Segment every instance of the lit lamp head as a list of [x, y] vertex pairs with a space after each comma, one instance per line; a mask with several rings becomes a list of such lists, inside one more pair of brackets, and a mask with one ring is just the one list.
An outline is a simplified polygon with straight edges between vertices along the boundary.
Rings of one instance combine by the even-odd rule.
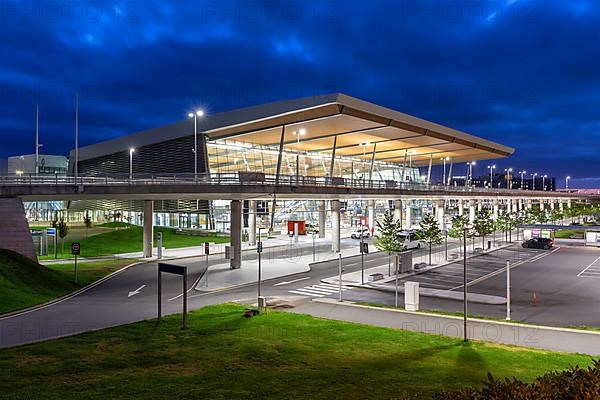
[[130, 148], [129, 151], [130, 155], [131, 155], [135, 152], [135, 148]]

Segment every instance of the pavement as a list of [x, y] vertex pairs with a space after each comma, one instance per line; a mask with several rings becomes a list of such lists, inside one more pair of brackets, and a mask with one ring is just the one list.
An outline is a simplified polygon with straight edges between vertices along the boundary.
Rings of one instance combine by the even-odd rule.
[[[317, 299], [310, 302], [305, 303], [287, 311], [292, 313], [307, 314], [320, 318], [364, 324], [389, 328], [400, 329], [432, 334], [436, 334], [456, 338], [463, 338], [464, 330], [463, 317], [449, 316], [365, 306], [342, 302], [331, 299]], [[477, 319], [469, 319], [467, 323], [467, 333], [469, 340], [475, 340], [562, 352], [588, 354], [594, 356], [600, 355], [600, 332], [556, 328]]]

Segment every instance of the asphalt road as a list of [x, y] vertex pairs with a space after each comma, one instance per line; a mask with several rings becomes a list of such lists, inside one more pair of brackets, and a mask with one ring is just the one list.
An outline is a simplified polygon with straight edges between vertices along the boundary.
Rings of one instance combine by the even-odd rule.
[[[0, 319], [0, 347], [8, 347], [80, 333], [157, 317], [157, 263], [145, 263], [133, 266], [94, 286], [72, 297], [47, 306]], [[196, 280], [202, 277], [206, 268], [205, 258], [200, 257], [169, 262], [188, 266], [188, 306], [190, 310], [213, 304], [239, 300], [255, 300], [257, 295], [257, 287], [256, 283], [230, 289], [210, 292], [199, 292], [192, 289]], [[319, 284], [321, 279], [337, 274], [337, 260], [315, 264], [311, 271], [263, 282], [263, 294], [267, 296], [295, 296], [290, 291]], [[180, 276], [163, 273], [162, 300], [162, 311], [164, 315], [181, 312], [182, 281]], [[365, 268], [387, 264], [387, 254], [372, 253], [365, 256]], [[360, 269], [360, 256], [348, 258], [345, 271], [352, 272]], [[344, 239], [342, 243], [343, 248], [358, 246], [356, 240]], [[222, 264], [222, 255], [211, 256], [209, 264]], [[284, 258], [290, 255], [285, 252], [273, 252], [274, 256]], [[303, 247], [305, 251], [313, 251], [310, 243]], [[296, 296], [301, 299], [308, 299], [312, 296]]]

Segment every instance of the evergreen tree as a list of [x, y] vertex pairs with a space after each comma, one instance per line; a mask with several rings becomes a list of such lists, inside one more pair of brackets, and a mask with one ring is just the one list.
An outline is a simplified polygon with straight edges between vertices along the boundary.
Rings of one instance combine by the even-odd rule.
[[442, 232], [439, 226], [438, 221], [434, 218], [432, 214], [428, 214], [420, 221], [420, 229], [416, 233], [416, 237], [427, 244], [429, 248], [429, 265], [431, 265], [431, 258], [432, 246], [442, 243], [443, 239]]
[[64, 240], [66, 236], [67, 236], [69, 231], [69, 227], [65, 221], [63, 217], [61, 217], [57, 225], [57, 231], [58, 235], [61, 240], [62, 244], [62, 252], [64, 255]]

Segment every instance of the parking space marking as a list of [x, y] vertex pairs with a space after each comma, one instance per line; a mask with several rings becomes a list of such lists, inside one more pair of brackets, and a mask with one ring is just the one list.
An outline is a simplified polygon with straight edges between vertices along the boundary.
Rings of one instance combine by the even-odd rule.
[[598, 257], [590, 264], [577, 275], [577, 277], [592, 277], [598, 275], [600, 275], [600, 257]]

